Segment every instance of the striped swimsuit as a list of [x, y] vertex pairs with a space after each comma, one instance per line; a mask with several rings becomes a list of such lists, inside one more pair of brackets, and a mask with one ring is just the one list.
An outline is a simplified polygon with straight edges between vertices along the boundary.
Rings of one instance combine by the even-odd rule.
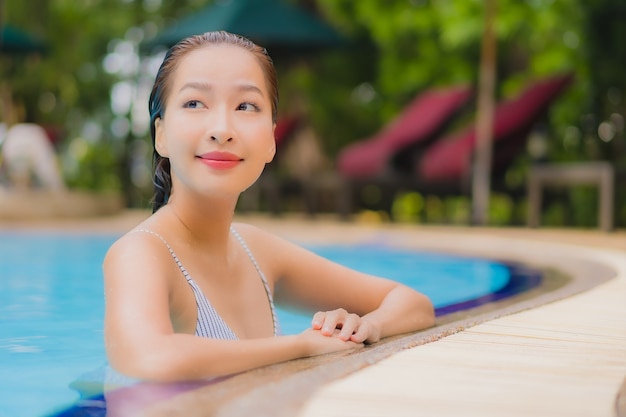
[[[208, 338], [228, 340], [238, 340], [235, 334], [217, 312], [200, 288], [184, 267], [171, 247], [163, 237], [149, 229], [138, 229], [137, 232], [144, 232], [149, 233], [157, 237], [165, 244], [174, 260], [193, 291], [197, 306], [197, 321], [195, 335]], [[268, 299], [272, 316], [275, 337], [279, 334], [279, 328], [272, 295], [266, 278], [244, 240], [235, 229], [231, 227], [231, 232], [239, 242], [250, 259], [258, 273], [263, 283]]]

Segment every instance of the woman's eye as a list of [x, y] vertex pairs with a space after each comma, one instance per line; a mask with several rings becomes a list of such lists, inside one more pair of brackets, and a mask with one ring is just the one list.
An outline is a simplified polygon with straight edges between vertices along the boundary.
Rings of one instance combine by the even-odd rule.
[[202, 107], [202, 103], [200, 101], [196, 100], [192, 100], [185, 102], [184, 107], [193, 109]]
[[238, 107], [237, 110], [242, 111], [257, 111], [260, 109], [255, 104], [247, 102], [243, 102], [245, 103], [241, 103]]

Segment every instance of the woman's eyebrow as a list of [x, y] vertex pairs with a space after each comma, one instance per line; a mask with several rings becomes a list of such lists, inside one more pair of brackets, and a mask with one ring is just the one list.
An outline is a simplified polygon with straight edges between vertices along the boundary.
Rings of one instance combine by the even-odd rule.
[[250, 91], [255, 92], [261, 95], [261, 96], [265, 96], [260, 88], [253, 84], [243, 83], [245, 84], [239, 84], [236, 89], [245, 92]]
[[[199, 81], [189, 81], [182, 86], [179, 90], [179, 93], [187, 89], [191, 89], [203, 91], [207, 92], [213, 89], [212, 85], [208, 83]], [[236, 90], [243, 92], [255, 92], [263, 96], [264, 96], [263, 92], [260, 88], [253, 84], [247, 83], [236, 84]]]
[[185, 83], [179, 90], [180, 93], [186, 89], [192, 89], [204, 91], [209, 91], [213, 88], [210, 84], [203, 82], [193, 81], [192, 81]]

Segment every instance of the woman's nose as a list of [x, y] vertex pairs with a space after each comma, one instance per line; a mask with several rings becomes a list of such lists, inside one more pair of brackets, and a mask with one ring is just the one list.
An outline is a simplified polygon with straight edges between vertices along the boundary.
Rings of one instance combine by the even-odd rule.
[[228, 135], [215, 133], [211, 135], [211, 140], [215, 141], [220, 144], [221, 144], [232, 141], [232, 136], [229, 137]]
[[211, 140], [221, 144], [232, 141], [234, 136], [232, 123], [232, 119], [226, 109], [216, 108], [209, 122], [209, 136]]

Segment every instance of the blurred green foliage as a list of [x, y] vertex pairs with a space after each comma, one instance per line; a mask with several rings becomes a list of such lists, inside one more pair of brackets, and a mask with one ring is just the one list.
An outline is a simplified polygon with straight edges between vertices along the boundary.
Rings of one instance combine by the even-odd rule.
[[[344, 47], [323, 51], [302, 59], [277, 58], [283, 115], [297, 108], [306, 113], [331, 160], [344, 145], [369, 136], [386, 124], [420, 91], [431, 86], [459, 83], [476, 83], [483, 23], [483, 2], [479, 0], [290, 0], [313, 11], [332, 24], [348, 41]], [[66, 173], [71, 186], [96, 189], [117, 187], [124, 192], [130, 205], [142, 204], [150, 192], [150, 183], [132, 183], [131, 150], [144, 149], [146, 165], [150, 163], [150, 144], [145, 126], [119, 130], [120, 120], [126, 118], [131, 126], [133, 114], [147, 112], [147, 103], [141, 101], [125, 114], [114, 114], [111, 105], [111, 90], [116, 83], [141, 81], [141, 73], [124, 72], [124, 62], [117, 72], [107, 71], [105, 62], [123, 41], [135, 46], [177, 19], [212, 2], [200, 0], [30, 0], [26, 2], [2, 0], [2, 19], [47, 40], [48, 52], [42, 56], [0, 56], [0, 77], [8, 82], [26, 117], [38, 123], [63, 127], [64, 135], [58, 151], [75, 160]], [[577, 81], [550, 111], [547, 159], [557, 161], [610, 160], [622, 174], [626, 169], [626, 138], [624, 131], [626, 80], [622, 73], [626, 55], [626, 3], [622, 0], [498, 0], [495, 27], [498, 40], [497, 98], [513, 95], [532, 79], [555, 72], [573, 71]], [[447, 199], [413, 193], [399, 197], [393, 210], [401, 219], [434, 222], [468, 222], [470, 212], [467, 197]], [[561, 194], [546, 211], [543, 221], [552, 224], [593, 225], [596, 207], [595, 192], [577, 188]], [[494, 224], [518, 223], [520, 209], [507, 197], [495, 196], [490, 212]], [[524, 172], [531, 160], [525, 154], [506, 177], [516, 186], [523, 185]], [[622, 186], [618, 184], [618, 223], [626, 224], [626, 196]], [[71, 143], [82, 139], [82, 153], [73, 155]], [[142, 149], [130, 145], [139, 139], [147, 145]]]

